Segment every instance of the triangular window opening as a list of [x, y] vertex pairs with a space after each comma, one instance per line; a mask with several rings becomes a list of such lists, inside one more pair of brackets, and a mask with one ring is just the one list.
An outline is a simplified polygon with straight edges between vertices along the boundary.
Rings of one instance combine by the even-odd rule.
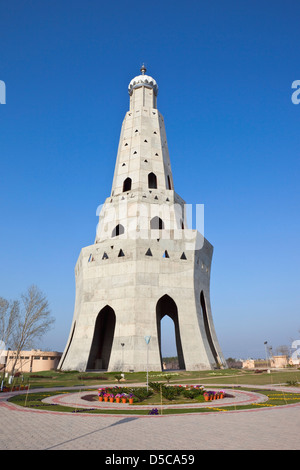
[[180, 258], [181, 259], [186, 260], [187, 259], [185, 253], [183, 252]]
[[102, 257], [102, 260], [107, 259], [108, 259], [108, 256], [106, 252], [105, 251]]
[[118, 255], [118, 257], [122, 257], [125, 256], [123, 251], [121, 248]]
[[152, 252], [151, 252], [150, 248], [149, 248], [146, 253], [145, 255], [148, 256], [152, 256]]
[[169, 258], [169, 255], [166, 249], [163, 255], [163, 258]]

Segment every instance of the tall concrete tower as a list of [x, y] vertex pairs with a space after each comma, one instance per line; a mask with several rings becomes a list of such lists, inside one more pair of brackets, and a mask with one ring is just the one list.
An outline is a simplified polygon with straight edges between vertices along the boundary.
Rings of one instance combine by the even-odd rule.
[[64, 370], [73, 369], [81, 370], [102, 369], [110, 371], [125, 371], [162, 370], [161, 339], [161, 320], [167, 314], [174, 322], [179, 368], [189, 370], [209, 369], [226, 366], [214, 329], [210, 303], [210, 273], [213, 248], [200, 232], [187, 228], [184, 200], [175, 192], [167, 143], [164, 120], [157, 108], [158, 87], [156, 81], [146, 74], [144, 65], [140, 74], [129, 82], [130, 110], [126, 113], [122, 126], [111, 193], [102, 206], [94, 244], [82, 249], [75, 268], [76, 284], [76, 294], [74, 315], [69, 337], [59, 367]]

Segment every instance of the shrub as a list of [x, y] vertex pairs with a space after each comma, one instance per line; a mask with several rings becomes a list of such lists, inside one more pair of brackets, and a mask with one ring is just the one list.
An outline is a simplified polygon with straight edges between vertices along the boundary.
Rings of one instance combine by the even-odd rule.
[[170, 400], [174, 399], [176, 397], [180, 394], [180, 389], [179, 387], [167, 386], [164, 384], [156, 382], [150, 382], [149, 385], [156, 393], [162, 393], [162, 396], [167, 399]]
[[163, 384], [158, 382], [149, 382], [149, 386], [154, 392], [159, 393], [161, 388], [162, 386], [163, 388]]
[[[163, 397], [169, 400], [173, 400], [175, 398], [179, 395], [180, 391], [178, 388], [174, 387], [167, 386], [163, 386], [162, 389], [162, 393]], [[179, 390], [179, 394], [178, 392]]]
[[202, 394], [200, 390], [198, 389], [185, 389], [182, 391], [182, 395], [186, 398], [193, 399], [198, 396]]
[[136, 387], [138, 388], [134, 388], [134, 395], [140, 402], [151, 396], [154, 393], [150, 390], [146, 390], [148, 389], [145, 387]]
[[288, 380], [286, 383], [287, 385], [292, 386], [297, 386], [298, 384], [298, 382], [294, 380]]

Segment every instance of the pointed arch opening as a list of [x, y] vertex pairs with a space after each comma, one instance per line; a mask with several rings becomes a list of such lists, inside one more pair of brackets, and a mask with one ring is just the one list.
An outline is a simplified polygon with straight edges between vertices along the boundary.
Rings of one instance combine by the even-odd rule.
[[157, 179], [156, 175], [152, 172], [148, 174], [148, 188], [151, 189], [157, 189]]
[[125, 179], [123, 183], [123, 192], [125, 192], [131, 190], [132, 181], [129, 177]]
[[107, 304], [99, 313], [96, 320], [95, 325], [94, 333], [89, 357], [87, 365], [87, 369], [92, 370], [107, 370], [108, 368], [111, 352], [114, 336], [116, 318], [114, 310]]
[[125, 230], [123, 225], [122, 224], [118, 224], [113, 230], [112, 233], [112, 237], [114, 237], [124, 234]]
[[164, 229], [164, 223], [162, 219], [157, 216], [154, 216], [150, 221], [150, 229], [153, 230], [160, 230]]
[[214, 344], [212, 336], [207, 312], [206, 303], [203, 291], [201, 291], [200, 296], [200, 301], [203, 318], [206, 335], [212, 354], [217, 366], [219, 365], [218, 355], [216, 350]]
[[172, 188], [170, 176], [168, 174], [167, 179], [168, 185], [168, 189], [171, 190]]
[[163, 368], [162, 359], [162, 354], [164, 349], [162, 343], [162, 320], [166, 315], [173, 321], [175, 333], [175, 341], [178, 360], [180, 370], [181, 369], [185, 369], [185, 364], [182, 347], [180, 335], [179, 323], [178, 316], [178, 310], [176, 304], [172, 298], [166, 294], [158, 300], [156, 307], [157, 336], [158, 336], [159, 347], [161, 363], [161, 367]]

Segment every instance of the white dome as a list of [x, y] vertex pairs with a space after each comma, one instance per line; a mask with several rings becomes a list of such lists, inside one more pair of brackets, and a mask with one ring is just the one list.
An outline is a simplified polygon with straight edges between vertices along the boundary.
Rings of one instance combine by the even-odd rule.
[[[134, 88], [138, 87], [142, 85], [145, 85], [153, 89], [156, 96], [158, 92], [158, 86], [156, 81], [150, 76], [144, 74], [140, 74], [142, 75], [137, 76], [131, 80], [128, 87], [128, 91], [131, 96], [132, 93]], [[143, 67], [142, 66], [141, 71], [145, 71], [147, 70]]]

